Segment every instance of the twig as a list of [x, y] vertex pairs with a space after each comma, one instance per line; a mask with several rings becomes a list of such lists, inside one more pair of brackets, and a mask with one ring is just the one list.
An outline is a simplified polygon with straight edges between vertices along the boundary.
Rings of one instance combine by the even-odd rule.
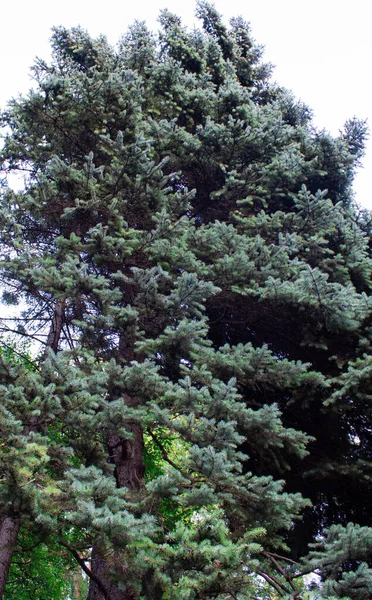
[[270, 557], [274, 557], [274, 558], [279, 560], [283, 560], [290, 563], [294, 565], [298, 565], [299, 563], [289, 558], [279, 555], [275, 553], [265, 551], [263, 554], [266, 556]]

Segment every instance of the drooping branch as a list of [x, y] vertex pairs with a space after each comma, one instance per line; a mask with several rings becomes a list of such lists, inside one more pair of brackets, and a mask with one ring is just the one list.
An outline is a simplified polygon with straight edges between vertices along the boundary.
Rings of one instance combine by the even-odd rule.
[[87, 565], [84, 559], [82, 559], [77, 551], [64, 542], [60, 544], [65, 547], [72, 555], [76, 560], [84, 572], [91, 580], [95, 582], [100, 591], [103, 595], [105, 599], [109, 599], [109, 594], [104, 585], [99, 577], [97, 577]]
[[286, 595], [291, 593], [286, 586], [281, 583], [277, 578], [271, 575], [269, 575], [263, 571], [259, 570], [261, 571], [257, 571], [258, 576], [259, 575], [273, 587], [275, 588], [278, 593], [282, 596]]

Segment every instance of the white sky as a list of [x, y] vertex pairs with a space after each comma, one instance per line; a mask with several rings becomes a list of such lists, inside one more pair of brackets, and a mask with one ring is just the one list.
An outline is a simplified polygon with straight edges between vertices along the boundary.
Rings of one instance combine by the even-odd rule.
[[[372, 86], [370, 64], [372, 58], [371, 7], [368, 0], [233, 0], [215, 0], [215, 6], [227, 22], [230, 17], [241, 15], [251, 23], [253, 34], [257, 41], [266, 46], [265, 59], [275, 64], [274, 78], [281, 84], [289, 88], [313, 109], [316, 125], [337, 134], [347, 119], [355, 116], [368, 120], [372, 128]], [[167, 8], [182, 17], [185, 24], [193, 26], [195, 3], [188, 0], [137, 0], [128, 4], [123, 0], [16, 0], [1, 0], [0, 56], [1, 79], [0, 90], [0, 107], [4, 108], [7, 100], [30, 87], [29, 70], [35, 56], [48, 59], [50, 30], [53, 25], [75, 26], [80, 24], [93, 35], [105, 34], [114, 44], [134, 19], [146, 20], [151, 29], [156, 29], [156, 20], [160, 9]], [[372, 209], [372, 140], [369, 141], [365, 162], [355, 181], [356, 198], [359, 202]]]

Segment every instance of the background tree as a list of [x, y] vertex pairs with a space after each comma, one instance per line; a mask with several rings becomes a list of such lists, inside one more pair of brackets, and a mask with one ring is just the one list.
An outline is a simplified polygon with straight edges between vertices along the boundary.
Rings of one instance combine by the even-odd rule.
[[296, 583], [303, 571], [318, 569], [327, 581], [323, 592], [358, 599], [369, 593], [368, 544], [353, 547], [351, 569], [342, 557], [329, 569], [327, 541], [300, 564], [315, 536], [329, 527], [330, 545], [350, 519], [367, 532], [371, 466], [369, 376], [371, 258], [369, 252], [370, 219], [354, 206], [351, 187], [354, 172], [363, 152], [366, 125], [352, 119], [336, 139], [313, 128], [309, 109], [269, 80], [271, 67], [261, 62], [262, 52], [242, 18], [226, 27], [212, 5], [200, 1], [196, 9], [204, 29], [188, 32], [176, 16], [163, 10], [159, 40], [141, 22], [133, 25], [114, 51], [103, 37], [94, 41], [82, 29], [54, 29], [52, 64], [36, 61], [33, 72], [38, 87], [26, 97], [12, 101], [3, 115], [4, 143], [1, 155], [3, 173], [26, 172], [25, 188], [18, 193], [5, 186], [1, 191], [1, 273], [6, 303], [23, 298], [27, 308], [15, 319], [2, 320], [2, 330], [39, 341], [45, 348], [32, 371], [22, 364], [2, 364], [2, 432], [4, 459], [1, 502], [3, 539], [0, 533], [0, 591], [4, 588], [11, 553], [20, 524], [36, 523], [39, 536], [68, 551], [90, 578], [89, 600], [147, 598], [254, 598], [264, 582], [282, 596], [299, 596]]

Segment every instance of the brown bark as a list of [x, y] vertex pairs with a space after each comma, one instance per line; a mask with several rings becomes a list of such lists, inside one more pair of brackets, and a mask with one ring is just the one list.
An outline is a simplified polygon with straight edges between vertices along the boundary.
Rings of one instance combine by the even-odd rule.
[[126, 425], [126, 429], [132, 433], [133, 438], [130, 440], [123, 440], [118, 434], [110, 434], [108, 443], [110, 460], [115, 464], [115, 475], [118, 487], [125, 487], [134, 491], [139, 488], [143, 479], [145, 469], [143, 459], [143, 435], [141, 426], [136, 424]]
[[5, 587], [10, 566], [14, 547], [17, 540], [20, 523], [19, 518], [15, 518], [8, 516], [4, 516], [0, 524], [0, 600], [3, 599]]
[[57, 299], [54, 314], [52, 320], [51, 326], [48, 334], [44, 356], [44, 360], [47, 358], [49, 349], [53, 350], [54, 353], [57, 353], [60, 340], [65, 317], [65, 300]]
[[[113, 433], [109, 435], [108, 444], [110, 460], [115, 464], [115, 475], [118, 487], [125, 487], [134, 491], [140, 488], [143, 478], [145, 470], [143, 459], [143, 434], [141, 426], [137, 424], [127, 424], [126, 429], [132, 433], [132, 439], [128, 440], [124, 440], [117, 434]], [[91, 563], [91, 570], [100, 582], [107, 592], [106, 596], [99, 588], [97, 584], [92, 579], [90, 582], [89, 591], [87, 600], [135, 600], [135, 595], [128, 585], [126, 590], [120, 590], [115, 582], [110, 577], [110, 566], [107, 560], [100, 552], [96, 545], [93, 549]], [[132, 402], [127, 398], [128, 403]]]
[[121, 590], [111, 576], [109, 565], [106, 558], [100, 554], [99, 550], [96, 545], [92, 550], [91, 569], [96, 579], [100, 580], [100, 587], [92, 578], [90, 582], [89, 591], [87, 600], [135, 600], [135, 597], [133, 593], [130, 589], [125, 590]]
[[81, 586], [82, 578], [81, 573], [74, 572], [72, 578], [73, 582], [74, 594], [74, 600], [81, 600]]

